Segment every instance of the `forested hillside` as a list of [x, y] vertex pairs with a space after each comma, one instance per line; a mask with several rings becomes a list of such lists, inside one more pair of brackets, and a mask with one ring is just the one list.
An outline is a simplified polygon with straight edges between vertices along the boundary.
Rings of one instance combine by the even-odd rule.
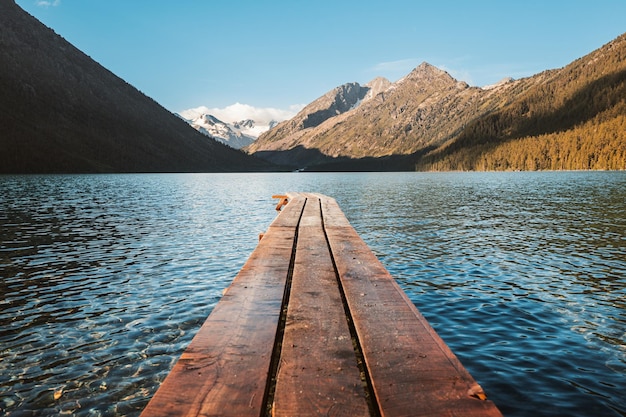
[[576, 61], [561, 70], [552, 72], [547, 80], [531, 88], [512, 103], [498, 111], [473, 121], [453, 143], [428, 155], [416, 164], [419, 170], [495, 170], [626, 169], [626, 34], [598, 50]]

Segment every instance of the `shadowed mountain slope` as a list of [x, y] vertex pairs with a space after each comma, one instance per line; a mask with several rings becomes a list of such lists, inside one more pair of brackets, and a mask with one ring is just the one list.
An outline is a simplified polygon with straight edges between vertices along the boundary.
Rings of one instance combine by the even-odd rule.
[[196, 131], [182, 120], [94, 61], [16, 5], [13, 0], [1, 0], [0, 8], [0, 173], [153, 172], [196, 172], [269, 170], [270, 164], [218, 143]]

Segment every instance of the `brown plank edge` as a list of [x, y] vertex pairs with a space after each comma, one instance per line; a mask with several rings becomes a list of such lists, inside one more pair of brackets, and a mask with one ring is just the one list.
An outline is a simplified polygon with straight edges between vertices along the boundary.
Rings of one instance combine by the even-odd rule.
[[386, 416], [500, 416], [500, 412], [492, 402], [487, 400], [483, 391], [444, 342], [436, 333], [384, 267], [348, 222], [334, 199], [325, 197], [322, 201], [326, 232], [363, 356], [368, 370], [369, 378], [381, 415]]
[[352, 227], [334, 199], [318, 194], [290, 193], [274, 197], [281, 199], [276, 210], [282, 209], [252, 254], [140, 416], [305, 416], [312, 415], [357, 416], [501, 416], [500, 412], [416, 308]]
[[307, 201], [300, 223], [294, 269], [274, 398], [272, 406], [272, 415], [278, 417], [306, 416], [315, 415], [323, 416], [330, 415], [361, 416], [370, 415], [357, 363], [332, 260], [323, 229], [320, 203], [317, 197], [307, 195]]
[[294, 247], [296, 229], [305, 202], [305, 198], [295, 198], [273, 223], [250, 257], [164, 381], [143, 412], [141, 416], [260, 416], [264, 411], [267, 380], [277, 334], [278, 325]]

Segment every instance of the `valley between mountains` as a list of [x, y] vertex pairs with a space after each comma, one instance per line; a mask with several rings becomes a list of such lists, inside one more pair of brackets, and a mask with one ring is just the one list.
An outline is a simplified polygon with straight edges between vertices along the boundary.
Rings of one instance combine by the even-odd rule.
[[0, 168], [1, 173], [180, 172], [224, 172], [306, 170], [313, 171], [576, 170], [626, 170], [626, 33], [562, 68], [546, 70], [533, 76], [516, 80], [508, 78], [492, 86], [474, 87], [425, 62], [395, 83], [379, 77], [366, 84], [350, 82], [333, 89], [304, 107], [296, 116], [278, 123], [269, 119], [261, 124], [249, 119], [227, 124], [208, 114], [175, 115], [90, 58], [18, 6], [13, 0], [0, 2]]

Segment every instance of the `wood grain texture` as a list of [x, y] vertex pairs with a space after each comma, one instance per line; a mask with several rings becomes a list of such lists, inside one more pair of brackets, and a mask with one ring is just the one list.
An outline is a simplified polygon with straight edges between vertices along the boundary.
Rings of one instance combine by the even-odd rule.
[[143, 412], [141, 417], [170, 416], [260, 416], [265, 406], [264, 397], [290, 263], [293, 249], [296, 226], [305, 201], [301, 198], [285, 208], [279, 219], [274, 221], [244, 266], [225, 293]]
[[319, 200], [312, 196], [307, 202], [300, 225], [293, 277], [273, 407], [273, 416], [280, 417], [305, 416], [367, 416], [369, 413], [362, 384], [335, 272], [322, 226]]
[[[289, 202], [272, 223], [257, 247], [144, 411], [142, 417], [171, 416], [265, 416], [270, 409], [273, 416], [367, 416], [371, 413], [387, 417], [408, 416], [502, 416], [494, 404], [484, 400], [481, 388], [425, 319], [349, 223], [334, 199], [318, 194], [288, 193]], [[360, 369], [356, 359], [365, 363]]]
[[340, 277], [380, 410], [381, 416], [439, 416], [443, 415], [474, 416], [501, 416], [500, 412], [491, 401], [480, 401], [474, 394], [483, 391], [446, 345], [423, 317], [372, 252], [349, 224], [334, 199], [323, 199], [323, 206], [326, 230]]

